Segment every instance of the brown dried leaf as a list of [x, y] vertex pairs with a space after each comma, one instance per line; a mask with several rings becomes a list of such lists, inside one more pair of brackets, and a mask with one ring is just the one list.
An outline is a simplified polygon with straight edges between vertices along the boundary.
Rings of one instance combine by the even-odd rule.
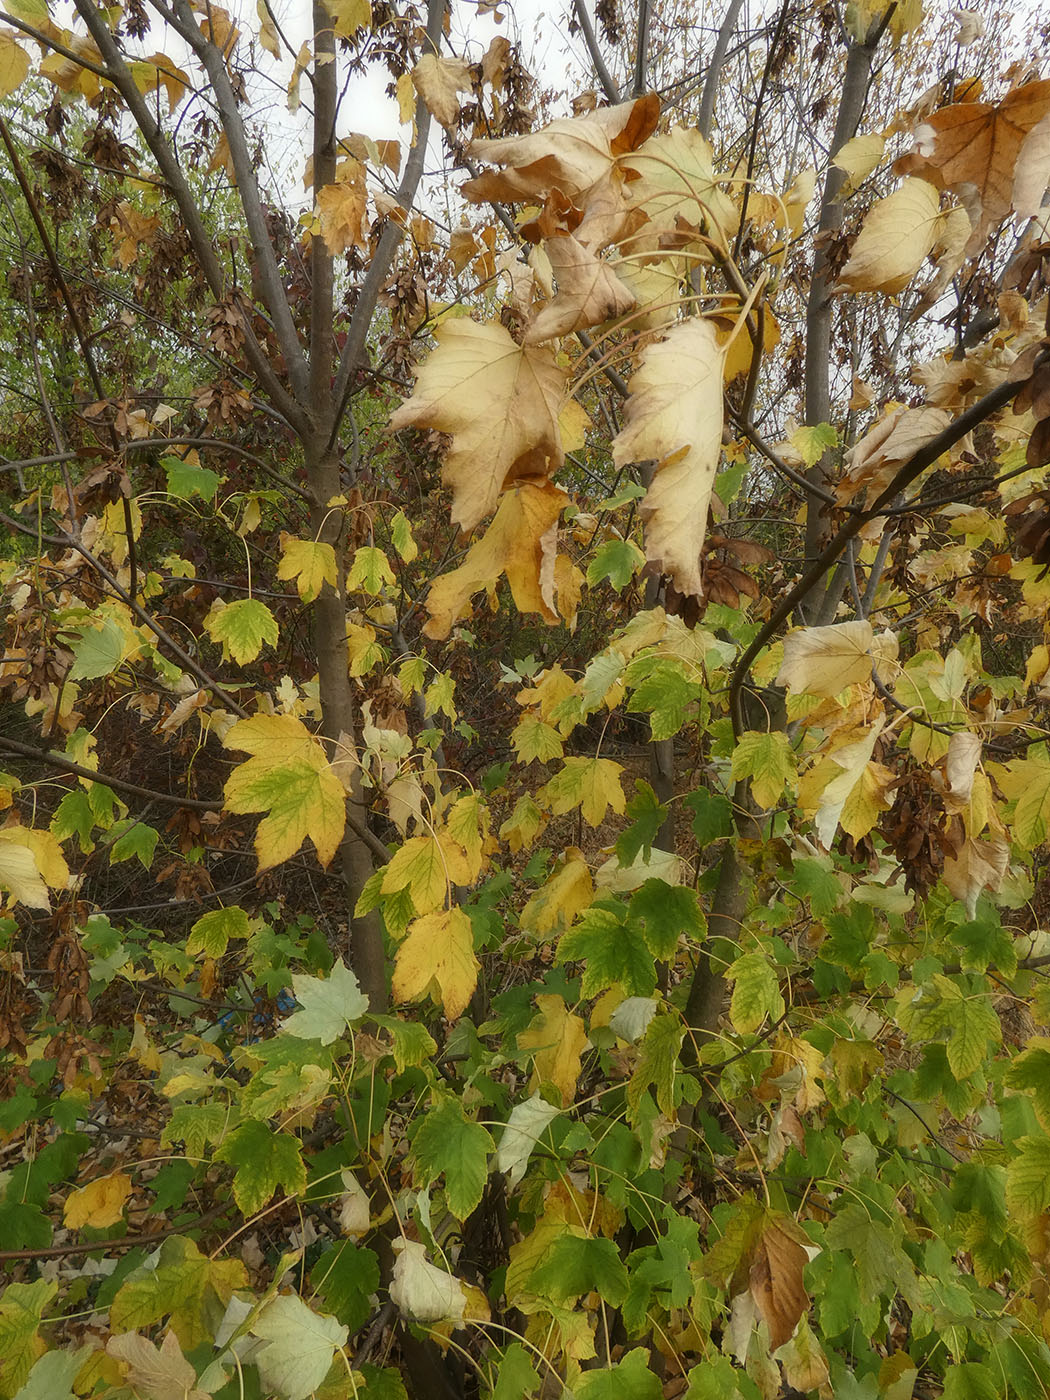
[[609, 266], [584, 247], [569, 233], [550, 238], [545, 249], [558, 285], [557, 297], [540, 309], [525, 332], [524, 344], [535, 345], [549, 339], [593, 326], [626, 313], [635, 306], [635, 296], [620, 280]]
[[769, 1331], [771, 1350], [775, 1350], [789, 1340], [800, 1320], [808, 1310], [809, 1298], [803, 1285], [803, 1270], [807, 1260], [807, 1253], [785, 1221], [770, 1219], [765, 1224], [754, 1251], [749, 1277], [749, 1290], [757, 1308]]

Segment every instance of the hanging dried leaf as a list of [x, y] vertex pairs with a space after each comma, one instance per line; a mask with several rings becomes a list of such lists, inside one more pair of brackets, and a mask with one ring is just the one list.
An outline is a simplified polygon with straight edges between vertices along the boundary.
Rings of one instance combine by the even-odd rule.
[[866, 217], [859, 236], [833, 290], [899, 292], [908, 285], [935, 244], [940, 226], [939, 194], [934, 186], [924, 180], [910, 179], [891, 195], [876, 202]]
[[432, 54], [425, 54], [417, 63], [411, 73], [413, 85], [431, 113], [444, 127], [452, 127], [457, 123], [460, 109], [459, 92], [470, 92], [472, 87], [469, 66], [463, 58], [442, 58]]

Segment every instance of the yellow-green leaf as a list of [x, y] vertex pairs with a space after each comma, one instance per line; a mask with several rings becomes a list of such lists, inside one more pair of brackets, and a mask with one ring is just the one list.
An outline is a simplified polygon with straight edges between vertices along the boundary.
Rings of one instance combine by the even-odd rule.
[[326, 582], [334, 588], [337, 582], [337, 562], [333, 546], [327, 543], [297, 538], [282, 532], [281, 540], [282, 556], [278, 570], [278, 577], [283, 580], [295, 580], [299, 595], [304, 603], [310, 603], [317, 597]]
[[235, 724], [223, 739], [226, 747], [247, 752], [253, 756], [233, 770], [225, 786], [225, 806], [231, 813], [267, 812], [257, 831], [255, 845], [262, 871], [292, 857], [308, 836], [313, 842], [322, 865], [329, 864], [339, 845], [345, 827], [345, 791], [322, 747], [299, 720], [287, 715], [258, 715]]
[[407, 935], [397, 948], [392, 992], [396, 1001], [416, 1001], [428, 994], [443, 1006], [447, 1018], [456, 1019], [465, 1009], [476, 986], [479, 964], [474, 954], [472, 923], [463, 908], [455, 907], [423, 915], [411, 923]]
[[204, 621], [204, 627], [212, 641], [222, 646], [224, 658], [231, 658], [240, 666], [256, 659], [265, 643], [276, 647], [279, 633], [276, 621], [268, 607], [257, 599], [245, 598], [226, 605], [214, 606]]

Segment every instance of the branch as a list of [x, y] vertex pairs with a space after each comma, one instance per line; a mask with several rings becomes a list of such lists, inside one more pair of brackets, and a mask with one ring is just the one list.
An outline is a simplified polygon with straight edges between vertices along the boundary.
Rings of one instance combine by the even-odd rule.
[[650, 0], [638, 0], [638, 28], [634, 78], [632, 92], [632, 96], [637, 99], [645, 93], [645, 79], [649, 40]]
[[[578, 21], [590, 58], [603, 91], [608, 101], [613, 105], [620, 101], [618, 88], [606, 64], [599, 47], [594, 28], [587, 10], [585, 0], [573, 0], [573, 9]], [[742, 1], [736, 0], [738, 4]]]
[[703, 87], [697, 124], [698, 129], [705, 138], [709, 139], [713, 122], [716, 91], [723, 67], [726, 61], [729, 45], [733, 36], [743, 0], [729, 0], [710, 60]]
[[[195, 255], [213, 295], [220, 301], [225, 297], [225, 278], [216, 254], [213, 239], [204, 224], [200, 209], [170, 145], [137, 86], [111, 30], [92, 0], [73, 0], [110, 70], [108, 76], [123, 97], [138, 128], [155, 158], [177, 204]], [[301, 407], [282, 385], [256, 335], [246, 308], [240, 308], [245, 336], [245, 351], [254, 372], [277, 408], [298, 431], [306, 428], [306, 421]]]
[[[360, 287], [341, 356], [333, 390], [335, 407], [328, 447], [334, 447], [352, 392], [352, 377], [364, 353], [379, 292], [404, 233], [404, 228], [392, 218], [388, 218]], [[403, 176], [395, 195], [396, 203], [407, 213], [411, 210], [423, 171], [431, 118], [425, 103], [420, 97], [415, 105], [416, 141], [409, 155]], [[439, 54], [447, 0], [428, 0], [426, 34], [433, 53]]]
[[155, 1242], [190, 1229], [201, 1229], [229, 1209], [229, 1202], [223, 1202], [188, 1224], [174, 1226], [146, 1235], [132, 1235], [93, 1241], [87, 1241], [41, 1249], [28, 1249], [0, 1251], [0, 1260], [6, 1261], [58, 1259], [75, 1255], [131, 1248], [149, 1247]]
[[98, 782], [114, 789], [149, 800], [200, 811], [216, 811], [222, 809], [222, 802], [218, 800], [211, 801], [181, 797], [144, 787], [97, 770], [93, 770], [68, 759], [63, 755], [0, 735], [0, 748], [26, 758], [40, 761], [55, 769]]

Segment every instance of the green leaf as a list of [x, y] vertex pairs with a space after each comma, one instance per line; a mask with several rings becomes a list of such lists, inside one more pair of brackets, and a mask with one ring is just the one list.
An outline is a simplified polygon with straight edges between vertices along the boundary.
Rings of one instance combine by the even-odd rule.
[[144, 869], [149, 870], [152, 865], [159, 836], [158, 831], [145, 823], [132, 819], [126, 819], [124, 832], [111, 844], [109, 857], [111, 864], [117, 864], [130, 859], [137, 858]]
[[487, 1157], [496, 1150], [491, 1136], [485, 1128], [467, 1118], [458, 1100], [446, 1099], [424, 1117], [413, 1139], [413, 1152], [427, 1185], [443, 1173], [445, 1180], [445, 1193], [449, 1208], [460, 1221], [466, 1219], [481, 1201], [488, 1172]]
[[15, 1200], [0, 1200], [0, 1249], [45, 1249], [51, 1245], [53, 1233], [51, 1222], [38, 1206]]
[[838, 445], [839, 437], [837, 430], [829, 423], [826, 422], [811, 426], [801, 426], [795, 429], [789, 440], [791, 444], [799, 454], [807, 467], [812, 467], [821, 459], [828, 450]]
[[574, 1387], [574, 1393], [578, 1400], [661, 1400], [664, 1392], [660, 1381], [650, 1365], [648, 1351], [637, 1348], [624, 1355], [620, 1361], [610, 1368], [593, 1369], [584, 1373]]
[[643, 553], [632, 541], [624, 539], [614, 539], [602, 543], [595, 552], [587, 570], [587, 582], [592, 588], [607, 578], [616, 592], [622, 592], [645, 562]]
[[1000, 1400], [1003, 1394], [1000, 1380], [988, 1365], [978, 1362], [966, 1362], [949, 1367], [945, 1374], [942, 1400]]
[[682, 1400], [759, 1400], [760, 1392], [748, 1376], [742, 1371], [734, 1367], [728, 1357], [715, 1357], [706, 1360], [689, 1371], [688, 1379], [689, 1385]]
[[418, 555], [418, 547], [415, 540], [410, 523], [402, 510], [398, 510], [391, 521], [391, 539], [398, 554], [404, 563], [412, 563]]
[[841, 1209], [828, 1224], [825, 1236], [828, 1249], [845, 1251], [851, 1259], [860, 1288], [861, 1301], [866, 1304], [885, 1294], [892, 1295], [901, 1290], [907, 1297], [914, 1281], [914, 1268], [904, 1251], [898, 1236], [880, 1220], [873, 1218], [867, 1206], [854, 1202]]
[[376, 1024], [390, 1033], [392, 1040], [392, 1050], [396, 1070], [399, 1075], [408, 1067], [414, 1067], [425, 1064], [436, 1054], [437, 1044], [424, 1026], [416, 1022], [410, 1022], [399, 1017], [377, 1015], [372, 1018]]
[[600, 903], [591, 906], [578, 924], [560, 939], [557, 955], [557, 962], [581, 961], [585, 963], [581, 989], [584, 997], [595, 996], [614, 984], [619, 984], [627, 996], [650, 996], [656, 985], [655, 962], [640, 931], [624, 922], [622, 905], [617, 911]]
[[651, 785], [643, 780], [635, 779], [635, 796], [627, 803], [627, 813], [633, 824], [617, 837], [616, 846], [617, 859], [622, 867], [630, 867], [641, 854], [645, 862], [650, 859], [652, 847], [668, 814], [669, 809], [661, 805]]
[[120, 1288], [110, 1305], [110, 1322], [114, 1332], [142, 1331], [168, 1315], [171, 1327], [184, 1350], [189, 1351], [205, 1341], [212, 1341], [234, 1289], [247, 1286], [247, 1275], [244, 1265], [236, 1259], [213, 1260], [200, 1252], [194, 1242], [181, 1236], [173, 1236], [163, 1241], [156, 1260], [149, 1260], [134, 1272]]
[[627, 1291], [628, 1275], [614, 1242], [606, 1238], [591, 1238], [583, 1235], [566, 1232], [555, 1239], [527, 1280], [527, 1291], [559, 1303], [578, 1298], [594, 1290], [604, 1302], [615, 1307], [623, 1301]]
[[681, 934], [701, 940], [706, 932], [706, 922], [695, 891], [686, 886], [671, 886], [661, 880], [649, 879], [632, 895], [629, 907], [629, 919], [634, 924], [640, 924], [648, 948], [656, 958], [667, 961], [674, 957]]
[[812, 912], [819, 919], [832, 913], [843, 898], [843, 888], [831, 865], [830, 858], [816, 858], [792, 857], [790, 887], [800, 898], [808, 898]]
[[729, 967], [725, 977], [734, 984], [730, 1007], [730, 1020], [737, 1033], [747, 1034], [758, 1030], [767, 1016], [775, 1020], [784, 1013], [784, 1002], [780, 993], [777, 972], [763, 953], [753, 952], [741, 956]]
[[504, 1352], [497, 1363], [497, 1378], [490, 1400], [522, 1400], [534, 1396], [540, 1385], [540, 1378], [532, 1364], [529, 1353], [521, 1343], [513, 1342]]
[[167, 476], [167, 488], [169, 493], [179, 499], [185, 500], [196, 494], [208, 502], [212, 501], [223, 478], [215, 472], [172, 455], [160, 457], [160, 464]]
[[82, 630], [79, 641], [70, 645], [75, 659], [66, 677], [70, 680], [90, 680], [110, 675], [119, 667], [126, 653], [126, 641], [124, 633], [114, 619], [106, 617], [99, 626]]
[[650, 1023], [644, 1037], [639, 1046], [636, 1067], [628, 1084], [627, 1099], [633, 1123], [637, 1119], [642, 1096], [650, 1087], [654, 1088], [657, 1105], [669, 1119], [675, 1112], [674, 1082], [678, 1064], [678, 1060], [686, 1029], [677, 1014], [657, 1015]]
[[346, 585], [348, 590], [361, 590], [373, 596], [378, 596], [385, 586], [392, 586], [397, 582], [394, 573], [383, 551], [373, 546], [363, 546], [356, 550], [353, 563], [347, 576]]
[[189, 956], [194, 957], [201, 953], [211, 958], [219, 958], [225, 953], [230, 939], [247, 939], [250, 931], [249, 921], [246, 912], [238, 906], [230, 906], [209, 911], [192, 925], [186, 951]]
[[274, 1131], [261, 1121], [254, 1120], [242, 1124], [221, 1143], [215, 1154], [215, 1160], [227, 1162], [236, 1168], [232, 1192], [238, 1207], [245, 1216], [253, 1215], [268, 1203], [279, 1187], [283, 1186], [289, 1195], [298, 1196], [305, 1190], [306, 1174], [299, 1141], [287, 1133]]
[[634, 660], [627, 671], [627, 682], [633, 688], [629, 708], [633, 712], [648, 712], [652, 738], [657, 741], [671, 737], [679, 731], [686, 720], [689, 708], [700, 696], [702, 686], [684, 676], [681, 663], [678, 659], [645, 657]]
[[1022, 1222], [1037, 1219], [1050, 1205], [1050, 1138], [1029, 1136], [1020, 1139], [1015, 1145], [1019, 1149], [1018, 1154], [1007, 1166], [1006, 1201], [1008, 1209]]
[[963, 996], [951, 1003], [952, 1012], [951, 1029], [947, 1045], [947, 1055], [949, 1066], [957, 1080], [963, 1080], [973, 1073], [984, 1063], [990, 1045], [998, 1045], [1002, 1036], [1000, 1021], [988, 997], [984, 995]]
[[60, 1350], [50, 1351], [40, 1357], [33, 1366], [26, 1383], [17, 1392], [13, 1400], [75, 1400], [72, 1388], [73, 1382], [92, 1352], [92, 1347], [84, 1345], [74, 1351]]
[[329, 1045], [353, 1023], [361, 1018], [368, 1009], [368, 998], [361, 992], [357, 978], [339, 958], [326, 979], [295, 973], [292, 979], [294, 994], [302, 1009], [295, 1012], [282, 1022], [282, 1030], [299, 1038], [320, 1040], [323, 1045]]
[[204, 1157], [207, 1144], [220, 1142], [231, 1120], [230, 1110], [220, 1103], [180, 1104], [174, 1108], [161, 1136], [162, 1143], [170, 1146], [182, 1141], [186, 1158], [199, 1159]]
[[1045, 1129], [1050, 1131], [1050, 1040], [1044, 1037], [1038, 1037], [1030, 1041], [1026, 1049], [1012, 1061], [1006, 1073], [1005, 1084], [1010, 1088], [1030, 1091], [1034, 1108], [1040, 1124]]
[[240, 666], [256, 659], [265, 643], [276, 647], [279, 635], [277, 623], [269, 608], [257, 599], [245, 598], [211, 611], [204, 620], [205, 631], [214, 643], [222, 645], [224, 658], [231, 658]]
[[751, 778], [751, 791], [758, 806], [764, 810], [772, 809], [779, 801], [796, 771], [795, 759], [788, 736], [782, 731], [766, 732], [748, 731], [741, 734], [731, 759], [731, 773], [734, 780]]
[[699, 846], [703, 848], [730, 835], [732, 831], [732, 807], [728, 797], [720, 793], [712, 793], [705, 788], [700, 788], [685, 797], [683, 804], [693, 812], [692, 828]]
[[94, 847], [94, 842], [90, 838], [96, 824], [95, 817], [90, 805], [87, 792], [80, 787], [67, 793], [58, 805], [48, 828], [58, 841], [63, 841], [74, 835], [78, 838], [81, 852], [87, 855]]
[[377, 1256], [369, 1249], [360, 1247], [347, 1239], [326, 1248], [318, 1258], [309, 1275], [310, 1285], [325, 1308], [353, 1332], [359, 1331], [371, 1314], [370, 1296], [379, 1288], [380, 1275]]
[[11, 1396], [25, 1384], [38, 1357], [46, 1346], [38, 1334], [38, 1329], [45, 1312], [58, 1291], [57, 1283], [38, 1280], [31, 1283], [11, 1283], [0, 1296], [0, 1394]]

